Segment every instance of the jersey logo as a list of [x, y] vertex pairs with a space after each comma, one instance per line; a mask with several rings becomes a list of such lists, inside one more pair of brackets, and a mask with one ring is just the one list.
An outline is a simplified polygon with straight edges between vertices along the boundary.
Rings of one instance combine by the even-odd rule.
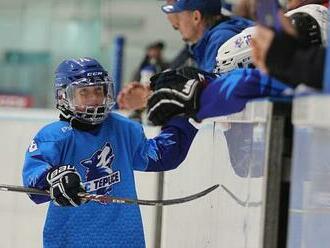
[[107, 142], [103, 147], [103, 148], [97, 151], [88, 159], [81, 161], [81, 163], [87, 170], [86, 177], [86, 181], [84, 185], [87, 192], [92, 192], [96, 191], [96, 194], [104, 194], [107, 192], [111, 191], [111, 186], [116, 183], [120, 182], [120, 171], [113, 172], [112, 168], [112, 164], [115, 157], [112, 146]]
[[38, 148], [38, 147], [35, 141], [33, 139], [28, 149], [29, 152], [33, 152], [37, 150]]

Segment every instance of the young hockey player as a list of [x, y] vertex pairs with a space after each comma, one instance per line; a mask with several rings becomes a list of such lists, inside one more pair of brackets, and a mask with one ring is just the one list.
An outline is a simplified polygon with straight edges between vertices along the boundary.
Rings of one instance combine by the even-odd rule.
[[174, 169], [180, 164], [185, 157], [196, 132], [184, 117], [175, 117], [164, 126], [159, 136], [152, 139], [146, 139], [142, 128], [139, 124], [110, 111], [115, 103], [112, 81], [106, 70], [94, 59], [86, 58], [65, 60], [59, 65], [55, 73], [55, 83], [57, 107], [60, 111], [60, 120], [43, 127], [34, 138], [26, 153], [23, 174], [23, 181], [25, 186], [50, 191], [51, 197], [39, 196], [30, 196], [33, 201], [37, 203], [50, 202], [44, 229], [43, 247], [145, 247], [145, 243], [140, 211], [138, 205], [112, 204], [103, 205], [98, 203], [81, 201], [78, 192], [84, 192], [122, 197], [137, 198], [133, 170], [146, 171], [162, 171]]

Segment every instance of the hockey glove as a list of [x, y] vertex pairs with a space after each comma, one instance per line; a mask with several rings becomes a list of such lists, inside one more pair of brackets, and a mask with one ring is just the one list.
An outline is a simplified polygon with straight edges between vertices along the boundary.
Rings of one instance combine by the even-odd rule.
[[214, 74], [209, 73], [190, 67], [185, 67], [178, 70], [167, 71], [157, 74], [150, 79], [151, 81], [150, 87], [153, 92], [148, 101], [147, 108], [147, 118], [155, 125], [164, 125], [171, 117], [178, 115], [182, 115], [190, 117], [193, 117], [199, 108], [199, 97], [202, 90], [206, 85], [209, 80], [215, 78]]
[[73, 166], [68, 165], [64, 166], [61, 166], [51, 171], [47, 175], [47, 180], [50, 186], [50, 196], [56, 205], [61, 206], [72, 206], [76, 207], [85, 202], [83, 202], [78, 195], [78, 193], [86, 192], [81, 182], [81, 179], [78, 173]]

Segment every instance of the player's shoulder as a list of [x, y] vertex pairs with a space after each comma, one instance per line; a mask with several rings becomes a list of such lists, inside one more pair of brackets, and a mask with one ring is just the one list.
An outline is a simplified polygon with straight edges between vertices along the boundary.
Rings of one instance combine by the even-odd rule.
[[37, 139], [42, 142], [55, 142], [63, 140], [67, 138], [72, 135], [73, 129], [70, 125], [70, 123], [65, 121], [56, 121], [46, 125], [42, 128], [39, 131], [36, 136], [36, 140]]

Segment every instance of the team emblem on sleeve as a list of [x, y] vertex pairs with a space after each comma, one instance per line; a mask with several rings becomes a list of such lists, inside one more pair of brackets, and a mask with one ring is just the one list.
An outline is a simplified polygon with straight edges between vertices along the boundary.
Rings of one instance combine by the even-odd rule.
[[35, 140], [32, 140], [30, 146], [29, 145], [28, 151], [32, 153], [33, 152], [37, 150], [38, 148], [37, 144], [36, 144]]

